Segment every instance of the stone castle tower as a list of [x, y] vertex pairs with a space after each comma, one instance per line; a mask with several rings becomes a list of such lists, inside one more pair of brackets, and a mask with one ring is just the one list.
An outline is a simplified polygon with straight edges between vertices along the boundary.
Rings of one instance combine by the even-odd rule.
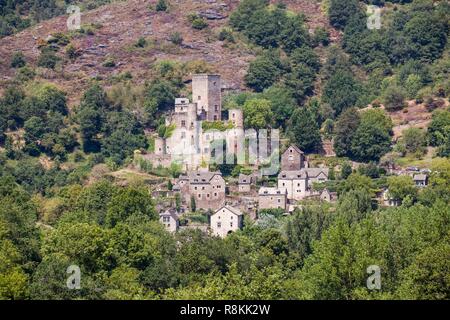
[[221, 121], [221, 112], [222, 108], [221, 103], [221, 80], [220, 75], [214, 74], [194, 74], [192, 80], [192, 102], [197, 104], [197, 113], [202, 120], [213, 121]]

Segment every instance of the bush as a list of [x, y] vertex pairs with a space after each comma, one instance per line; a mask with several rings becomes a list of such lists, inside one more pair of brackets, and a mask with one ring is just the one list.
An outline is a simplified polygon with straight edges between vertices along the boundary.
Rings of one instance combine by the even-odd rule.
[[157, 12], [163, 11], [163, 12], [167, 11], [168, 7], [167, 2], [164, 0], [158, 0], [157, 5], [156, 3], [156, 8], [155, 8]]
[[196, 14], [190, 14], [188, 17], [188, 18], [192, 25], [192, 28], [199, 30], [201, 30], [207, 27], [208, 27], [208, 23], [201, 17], [200, 17]]
[[402, 109], [406, 106], [405, 101], [405, 95], [402, 89], [396, 86], [391, 86], [386, 89], [386, 90], [383, 97], [385, 108], [388, 111], [393, 111]]
[[183, 37], [182, 37], [181, 33], [177, 32], [175, 32], [170, 35], [169, 39], [172, 43], [177, 45], [181, 45], [183, 41]]
[[228, 41], [234, 43], [235, 41], [234, 37], [231, 31], [232, 30], [226, 29], [228, 28], [223, 28], [219, 33], [218, 37], [219, 41]]
[[115, 59], [109, 58], [103, 63], [104, 68], [105, 67], [112, 68], [116, 66], [116, 64], [114, 60]]
[[25, 66], [26, 64], [25, 58], [23, 54], [21, 52], [17, 52], [12, 56], [11, 63], [12, 64], [10, 64], [12, 68], [21, 68]]
[[139, 38], [135, 45], [136, 47], [140, 48], [144, 48], [147, 44], [147, 42], [145, 38], [144, 37], [140, 37], [142, 38]]
[[57, 63], [60, 59], [60, 58], [56, 56], [53, 52], [49, 51], [48, 51], [41, 53], [41, 54], [38, 59], [38, 63], [37, 63], [39, 67], [42, 67], [50, 69], [54, 69]]

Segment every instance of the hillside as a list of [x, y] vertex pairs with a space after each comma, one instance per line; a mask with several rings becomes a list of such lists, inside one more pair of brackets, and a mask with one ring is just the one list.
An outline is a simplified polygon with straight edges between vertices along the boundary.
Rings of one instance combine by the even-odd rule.
[[[209, 71], [221, 73], [225, 88], [235, 89], [244, 88], [243, 80], [248, 64], [254, 57], [254, 51], [241, 41], [234, 45], [227, 45], [217, 39], [217, 33], [228, 24], [229, 14], [238, 6], [239, 0], [181, 0], [173, 1], [168, 12], [157, 12], [148, 7], [154, 7], [156, 1], [132, 0], [112, 3], [90, 11], [82, 12], [81, 25], [95, 25], [94, 35], [75, 36], [70, 42], [77, 48], [80, 55], [75, 61], [67, 61], [61, 71], [40, 70], [38, 76], [56, 84], [68, 93], [69, 104], [76, 103], [91, 78], [100, 76], [103, 80], [129, 70], [133, 76], [134, 81], [141, 83], [152, 78], [152, 64], [159, 60], [173, 60], [183, 62], [197, 61], [209, 66]], [[58, 32], [67, 33], [66, 20], [68, 16], [61, 16], [41, 23], [12, 36], [0, 39], [0, 60], [1, 90], [14, 76], [15, 70], [11, 68], [9, 63], [14, 52], [20, 51], [35, 65], [40, 52], [38, 48], [39, 42]], [[311, 28], [327, 25], [327, 17], [321, 12], [320, 4], [308, 1], [287, 1], [288, 8], [298, 12], [302, 12], [308, 17], [307, 22]], [[203, 30], [194, 30], [187, 18], [188, 13], [197, 13], [206, 17], [209, 27]], [[175, 32], [182, 34], [183, 42], [180, 46], [172, 44], [169, 40], [170, 35]], [[134, 44], [142, 37], [151, 43], [145, 48], [135, 48]], [[102, 67], [103, 62], [110, 57], [117, 63], [114, 68]]]

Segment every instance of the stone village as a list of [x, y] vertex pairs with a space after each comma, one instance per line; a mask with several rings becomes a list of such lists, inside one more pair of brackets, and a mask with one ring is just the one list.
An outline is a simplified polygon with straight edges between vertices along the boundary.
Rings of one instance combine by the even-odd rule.
[[[166, 137], [155, 137], [154, 151], [147, 153], [135, 151], [135, 163], [138, 168], [142, 162], [151, 163], [152, 167], [167, 168], [174, 163], [180, 166], [183, 173], [176, 179], [171, 180], [172, 190], [156, 190], [156, 195], [163, 193], [179, 199], [176, 207], [173, 202], [157, 204], [160, 214], [160, 221], [170, 232], [175, 232], [182, 228], [197, 228], [216, 236], [225, 237], [230, 233], [242, 228], [245, 214], [252, 220], [258, 220], [258, 213], [265, 210], [279, 210], [286, 214], [291, 214], [296, 208], [300, 208], [303, 201], [337, 202], [337, 193], [324, 188], [314, 188], [329, 179], [329, 168], [324, 166], [312, 167], [307, 155], [295, 145], [289, 145], [279, 148], [277, 143], [274, 148], [267, 140], [259, 141], [259, 148], [270, 150], [268, 158], [277, 163], [279, 169], [272, 179], [261, 174], [262, 161], [258, 158], [254, 161], [246, 161], [250, 172], [240, 173], [237, 179], [225, 179], [214, 163], [214, 152], [224, 156], [223, 143], [213, 145], [218, 141], [225, 142], [227, 161], [230, 157], [239, 164], [245, 163], [246, 154], [245, 147], [250, 135], [244, 130], [244, 115], [242, 109], [232, 109], [222, 112], [222, 91], [220, 74], [195, 74], [192, 78], [192, 102], [187, 98], [176, 98], [173, 111], [166, 119], [166, 126], [172, 129], [171, 135]], [[194, 211], [201, 212], [207, 216], [207, 221], [202, 224], [184, 225], [183, 214]], [[379, 202], [386, 206], [394, 206], [398, 204], [395, 200], [390, 198], [388, 190], [383, 190], [379, 195]], [[425, 186], [427, 182], [427, 175], [423, 173], [412, 174], [417, 187]], [[227, 130], [208, 130], [206, 124], [217, 124]], [[280, 157], [278, 151], [284, 150]]]

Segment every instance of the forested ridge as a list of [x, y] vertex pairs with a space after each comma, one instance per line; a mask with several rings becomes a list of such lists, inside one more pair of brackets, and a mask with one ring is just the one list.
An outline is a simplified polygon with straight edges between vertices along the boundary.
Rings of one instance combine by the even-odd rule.
[[[180, 198], [156, 198], [152, 193], [161, 186], [171, 191], [173, 181], [181, 175], [181, 167], [175, 164], [167, 168], [142, 165], [137, 171], [134, 151], [152, 152], [156, 137], [169, 137], [173, 129], [164, 122], [177, 96], [190, 96], [188, 79], [195, 73], [222, 72], [206, 62], [180, 60], [190, 36], [183, 30], [171, 30], [162, 44], [150, 35], [142, 35], [121, 50], [142, 55], [156, 47], [161, 56], [147, 63], [152, 77], [137, 78], [138, 68], [124, 71], [116, 55], [106, 55], [99, 66], [105, 73], [92, 75], [74, 100], [56, 79], [77, 79], [79, 71], [68, 71], [87, 51], [78, 44], [104, 33], [101, 23], [83, 25], [79, 31], [55, 32], [39, 42], [37, 59], [32, 59], [17, 48], [5, 60], [14, 77], [1, 79], [0, 105], [0, 299], [434, 299], [450, 299], [450, 138], [449, 79], [450, 65], [448, 43], [450, 7], [447, 1], [330, 0], [317, 1], [329, 24], [312, 29], [309, 16], [294, 9], [293, 1], [243, 0], [233, 5], [220, 25], [194, 12], [186, 12], [185, 22], [192, 33], [233, 52], [240, 49], [252, 55], [242, 80], [245, 90], [228, 90], [223, 97], [224, 109], [243, 109], [245, 129], [280, 128], [283, 150], [292, 143], [308, 154], [313, 164], [330, 167], [329, 180], [314, 187], [338, 193], [338, 203], [305, 201], [288, 217], [277, 210], [260, 211], [257, 222], [246, 216], [243, 229], [221, 239], [193, 229], [170, 234], [159, 221], [158, 202], [168, 202], [178, 209]], [[68, 4], [78, 4], [87, 12], [110, 1], [0, 1], [0, 37], [8, 37], [50, 18], [63, 15]], [[411, 177], [392, 174], [387, 168], [415, 166], [428, 170], [428, 186], [417, 189]], [[152, 15], [169, 15], [177, 4], [169, 0], [157, 0], [145, 5]], [[68, 290], [66, 269], [72, 264], [81, 267], [81, 290]], [[220, 170], [227, 182], [249, 169], [241, 165], [212, 165], [210, 170]], [[367, 29], [367, 4], [380, 5], [382, 28]], [[367, 268], [374, 264], [381, 268], [381, 290], [367, 289]], [[399, 207], [385, 207], [377, 200], [386, 188]], [[335, 156], [323, 157], [325, 145], [331, 145]], [[196, 220], [207, 220], [210, 212], [196, 212]], [[217, 123], [207, 123], [211, 128], [224, 129]], [[270, 184], [275, 177], [269, 177], [263, 183]]]

